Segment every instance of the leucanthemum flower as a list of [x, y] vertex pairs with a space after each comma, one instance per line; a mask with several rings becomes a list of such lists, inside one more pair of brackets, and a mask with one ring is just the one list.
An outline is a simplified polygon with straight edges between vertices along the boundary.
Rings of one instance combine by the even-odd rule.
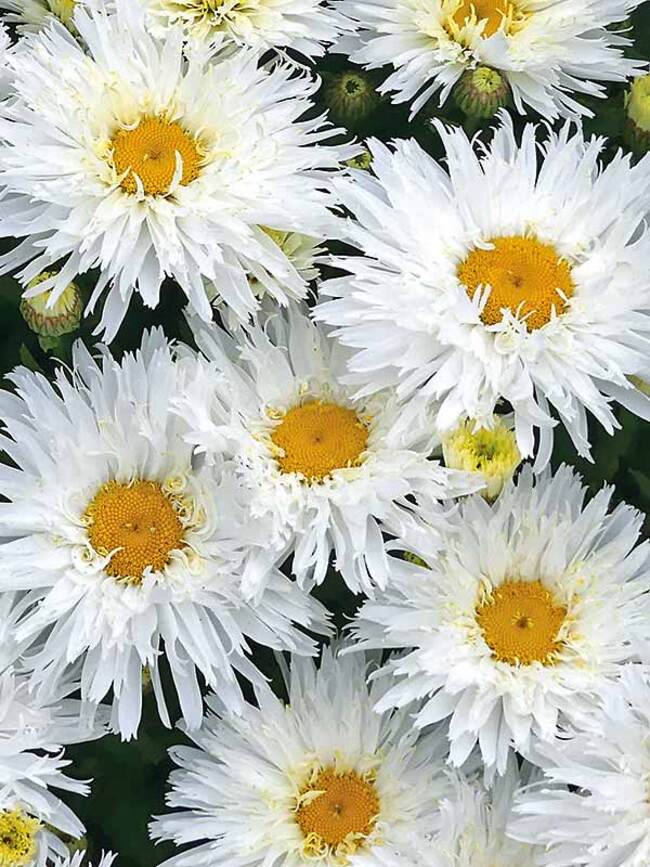
[[69, 29], [74, 29], [73, 18], [75, 7], [85, 0], [0, 0], [0, 10], [6, 10], [3, 20], [9, 24], [15, 25], [18, 32], [22, 34], [39, 31], [46, 27], [53, 20], [57, 20], [65, 25]]
[[362, 647], [410, 648], [409, 654], [387, 662], [381, 673], [393, 683], [378, 704], [378, 711], [405, 706], [415, 698], [427, 699], [414, 718], [419, 728], [449, 717], [450, 761], [460, 767], [478, 742], [488, 775], [505, 772], [510, 749], [526, 754], [539, 741], [551, 741], [568, 722], [582, 723], [592, 712], [603, 689], [618, 678], [623, 664], [644, 652], [649, 634], [650, 553], [647, 541], [635, 548], [643, 517], [624, 503], [608, 512], [611, 490], [604, 489], [585, 505], [585, 489], [570, 469], [563, 466], [554, 477], [543, 475], [535, 482], [530, 467], [525, 467], [515, 485], [506, 487], [492, 507], [479, 495], [464, 499], [441, 548], [427, 529], [428, 505], [420, 499], [421, 528], [411, 530], [390, 546], [417, 554], [427, 566], [393, 556], [389, 586], [361, 608], [354, 628]]
[[337, 131], [323, 126], [323, 118], [304, 119], [318, 82], [289, 64], [260, 67], [254, 49], [222, 54], [216, 49], [183, 53], [183, 33], [174, 31], [158, 42], [145, 29], [143, 8], [132, 0], [115, 0], [113, 14], [101, 10], [99, 3], [77, 8], [73, 22], [88, 49], [84, 50], [62, 26], [53, 23], [13, 59], [16, 97], [0, 111], [0, 230], [4, 236], [25, 239], [0, 259], [1, 271], [16, 271], [24, 284], [59, 262], [59, 272], [38, 287], [61, 293], [76, 275], [96, 268], [101, 272], [88, 306], [90, 312], [107, 290], [100, 328], [112, 339], [136, 291], [147, 306], [156, 307], [165, 277], [175, 278], [202, 319], [212, 318], [208, 297], [212, 282], [236, 316], [247, 318], [258, 306], [247, 277], [252, 274], [281, 305], [305, 295], [306, 282], [265, 228], [327, 237], [331, 222], [330, 173], [357, 148], [327, 146], [320, 143]]
[[236, 46], [249, 46], [261, 52], [276, 49], [290, 49], [310, 58], [324, 55], [326, 45], [336, 42], [341, 34], [353, 30], [350, 20], [338, 11], [336, 3], [319, 0], [140, 0], [148, 13], [147, 26], [156, 37], [166, 38], [173, 29], [180, 29], [192, 43], [208, 43], [216, 38]]
[[531, 843], [518, 841], [507, 835], [506, 829], [512, 814], [513, 799], [519, 787], [529, 785], [541, 776], [538, 769], [527, 763], [519, 770], [516, 759], [512, 757], [503, 776], [496, 779], [489, 790], [476, 780], [457, 775], [452, 778], [454, 792], [441, 803], [439, 824], [440, 830], [430, 843], [429, 863], [437, 867], [535, 867], [539, 863], [536, 859], [543, 851], [543, 847]]
[[[169, 725], [161, 684], [160, 665], [168, 666], [178, 693], [182, 712], [190, 727], [200, 724], [202, 709], [197, 670], [234, 710], [243, 700], [235, 672], [252, 679], [260, 676], [248, 656], [251, 642], [310, 653], [315, 644], [293, 624], [324, 630], [323, 608], [267, 563], [266, 546], [270, 531], [248, 514], [246, 497], [228, 465], [199, 466], [183, 438], [184, 422], [170, 411], [174, 393], [183, 386], [162, 331], [145, 335], [141, 351], [118, 364], [105, 352], [99, 365], [80, 344], [76, 346], [72, 379], [58, 369], [53, 387], [42, 377], [20, 368], [10, 376], [18, 392], [0, 394], [0, 416], [6, 428], [1, 444], [15, 465], [0, 467], [0, 490], [7, 501], [0, 510], [0, 535], [11, 540], [0, 545], [0, 590], [29, 590], [29, 605], [14, 630], [18, 640], [40, 643], [25, 656], [36, 686], [58, 682], [74, 662], [80, 664], [81, 697], [96, 704], [112, 689], [114, 724], [126, 738], [136, 733], [141, 712], [143, 667], [148, 669], [163, 721]], [[254, 605], [244, 600], [240, 584], [253, 567], [258, 591]]]
[[346, 0], [345, 11], [360, 27], [359, 37], [349, 41], [350, 59], [370, 69], [391, 65], [394, 70], [380, 87], [380, 92], [392, 94], [394, 103], [411, 103], [411, 116], [415, 115], [434, 94], [439, 93], [441, 105], [465, 71], [484, 66], [497, 70], [507, 79], [517, 111], [524, 114], [528, 105], [547, 118], [594, 114], [575, 98], [574, 94], [604, 97], [607, 91], [601, 82], [622, 81], [641, 72], [646, 65], [643, 61], [624, 57], [624, 50], [632, 41], [611, 26], [624, 20], [643, 0], [556, 0], [548, 4], [533, 0], [363, 0]]
[[378, 141], [372, 144], [374, 177], [367, 172], [336, 184], [343, 201], [357, 219], [347, 223], [347, 239], [367, 255], [337, 259], [346, 276], [322, 283], [321, 294], [335, 297], [318, 308], [315, 317], [337, 327], [336, 335], [356, 351], [350, 362], [350, 380], [361, 385], [365, 393], [396, 385], [399, 396], [411, 398], [412, 413], [435, 410], [437, 426], [444, 436], [466, 417], [486, 427], [499, 400], [504, 397], [513, 406], [518, 447], [524, 457], [534, 453], [534, 428], [540, 428], [538, 469], [548, 461], [552, 448], [552, 407], [565, 425], [581, 455], [589, 455], [587, 410], [611, 433], [619, 425], [610, 406], [613, 398], [641, 417], [650, 419], [650, 400], [627, 378], [633, 374], [649, 380], [650, 284], [646, 263], [650, 254], [650, 236], [643, 222], [650, 203], [650, 157], [631, 167], [629, 156], [617, 153], [605, 168], [598, 163], [604, 139], [586, 140], [568, 124], [539, 143], [530, 124], [517, 144], [509, 117], [504, 115], [490, 145], [472, 145], [462, 130], [437, 125], [446, 149], [447, 172], [413, 141], [398, 141], [392, 152]]
[[522, 792], [515, 805], [515, 813], [521, 814], [510, 823], [509, 834], [524, 840], [539, 843], [543, 848], [537, 863], [554, 867], [569, 867], [576, 864], [592, 867], [645, 867], [650, 861], [650, 757], [648, 750], [648, 732], [650, 728], [650, 689], [647, 667], [625, 666], [619, 685], [604, 692], [602, 713], [592, 718], [588, 729], [560, 742], [539, 747], [537, 759], [543, 764], [547, 780]]
[[191, 735], [199, 748], [176, 747], [170, 753], [180, 768], [172, 773], [168, 805], [181, 810], [157, 818], [151, 827], [154, 839], [172, 840], [177, 844], [199, 844], [165, 862], [168, 867], [236, 864], [240, 867], [306, 867], [315, 863], [327, 867], [424, 867], [428, 863], [417, 858], [417, 847], [436, 826], [436, 807], [448, 788], [444, 765], [446, 739], [440, 730], [418, 739], [407, 710], [377, 714], [372, 708], [381, 693], [377, 684], [366, 687], [367, 663], [362, 654], [336, 658], [326, 648], [318, 670], [312, 662], [294, 659], [286, 678], [289, 698], [286, 705], [267, 687], [257, 688], [258, 707], [249, 704], [241, 717], [225, 714], [221, 705], [213, 699], [202, 729]]
[[87, 783], [69, 777], [62, 772], [71, 763], [63, 757], [63, 745], [93, 740], [107, 731], [104, 712], [95, 713], [78, 701], [67, 697], [79, 688], [72, 676], [37, 693], [29, 689], [28, 677], [18, 668], [8, 667], [0, 676], [0, 864], [10, 867], [43, 867], [50, 860], [65, 856], [68, 850], [55, 833], [60, 832], [74, 838], [81, 837], [85, 828], [71, 809], [64, 804], [52, 789], [85, 794], [90, 790]]
[[521, 461], [521, 456], [516, 444], [516, 439], [509, 419], [494, 415], [490, 427], [480, 428], [467, 420], [442, 439], [443, 454], [446, 466], [478, 474], [485, 484], [483, 495], [491, 501], [496, 498], [504, 486], [513, 476]]
[[409, 494], [422, 489], [443, 500], [480, 488], [483, 482], [467, 474], [441, 468], [437, 462], [429, 460], [433, 439], [430, 429], [413, 429], [407, 434], [397, 432], [401, 405], [389, 390], [370, 399], [356, 400], [351, 390], [340, 383], [345, 369], [345, 353], [298, 308], [269, 317], [264, 326], [253, 325], [233, 338], [216, 326], [209, 328], [195, 322], [195, 339], [202, 352], [187, 374], [187, 389], [177, 402], [178, 411], [191, 429], [186, 438], [208, 457], [233, 459], [238, 466], [237, 474], [249, 494], [251, 514], [269, 521], [272, 528], [267, 544], [285, 557], [287, 551], [293, 551], [293, 570], [301, 583], [323, 582], [333, 550], [337, 567], [352, 591], [371, 593], [374, 582], [383, 587], [389, 578], [379, 522], [389, 525], [399, 521]]

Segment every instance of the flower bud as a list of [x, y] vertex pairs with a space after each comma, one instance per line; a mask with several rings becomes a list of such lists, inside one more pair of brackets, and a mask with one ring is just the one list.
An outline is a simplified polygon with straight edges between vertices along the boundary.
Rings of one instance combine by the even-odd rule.
[[466, 71], [462, 76], [453, 91], [455, 100], [460, 109], [470, 118], [485, 119], [492, 117], [499, 109], [507, 105], [509, 97], [509, 86], [506, 79], [497, 71], [486, 66], [480, 66], [475, 69]]
[[496, 498], [504, 486], [513, 476], [522, 459], [516, 441], [514, 433], [498, 416], [494, 416], [492, 427], [474, 429], [475, 423], [469, 420], [465, 421], [452, 433], [443, 439], [443, 453], [446, 467], [480, 474], [485, 481], [486, 486], [482, 493], [485, 498], [491, 501]]

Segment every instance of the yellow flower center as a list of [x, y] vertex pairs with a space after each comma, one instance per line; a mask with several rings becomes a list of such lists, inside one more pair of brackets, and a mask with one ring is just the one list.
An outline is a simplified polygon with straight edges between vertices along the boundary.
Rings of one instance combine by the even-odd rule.
[[56, 16], [60, 21], [66, 25], [70, 23], [74, 13], [76, 2], [76, 0], [46, 0], [52, 14]]
[[322, 858], [329, 854], [341, 857], [342, 863], [346, 863], [345, 856], [354, 853], [372, 831], [380, 809], [380, 803], [372, 778], [360, 775], [355, 772], [337, 773], [332, 767], [321, 771], [306, 790], [302, 792], [296, 818], [304, 837], [303, 851], [307, 857]]
[[491, 291], [481, 314], [482, 321], [488, 326], [501, 322], [504, 308], [525, 321], [528, 331], [540, 328], [549, 322], [553, 314], [560, 315], [566, 311], [567, 301], [573, 294], [575, 289], [569, 263], [558, 255], [554, 247], [533, 237], [519, 236], [505, 236], [490, 239], [491, 249], [473, 248], [459, 266], [456, 274], [471, 299], [479, 287], [490, 287]]
[[568, 611], [565, 607], [557, 603], [550, 591], [538, 580], [533, 582], [519, 581], [507, 581], [495, 588], [487, 599], [477, 606], [476, 619], [484, 638], [497, 660], [513, 665], [529, 665], [535, 661], [546, 665], [553, 664], [563, 642], [557, 638]]
[[36, 835], [40, 827], [40, 822], [36, 819], [28, 816], [19, 809], [0, 812], [0, 867], [22, 867], [32, 862], [36, 854]]
[[349, 408], [332, 403], [314, 400], [295, 407], [288, 411], [281, 422], [271, 433], [272, 442], [280, 451], [277, 462], [284, 473], [298, 473], [309, 479], [323, 480], [335, 469], [360, 465], [368, 440], [368, 430], [355, 412]]
[[479, 24], [483, 22], [482, 36], [487, 39], [502, 28], [508, 36], [520, 29], [529, 16], [510, 0], [460, 0], [449, 22], [454, 30], [460, 29], [469, 24]]
[[95, 551], [103, 557], [115, 551], [105, 570], [110, 576], [127, 580], [131, 583], [140, 583], [145, 569], [149, 567], [154, 572], [161, 571], [168, 563], [172, 552], [183, 545], [183, 526], [176, 512], [172, 499], [168, 497], [158, 483], [140, 480], [127, 484], [111, 481], [102, 486], [87, 508], [85, 516], [90, 542]]
[[123, 176], [120, 186], [127, 192], [133, 194], [138, 188], [136, 177], [140, 180], [145, 193], [152, 196], [164, 195], [168, 192], [177, 168], [177, 156], [182, 162], [181, 185], [186, 186], [198, 177], [201, 164], [201, 156], [195, 139], [177, 122], [171, 122], [159, 117], [145, 117], [134, 129], [120, 129], [112, 139], [112, 153], [114, 166], [119, 176]]

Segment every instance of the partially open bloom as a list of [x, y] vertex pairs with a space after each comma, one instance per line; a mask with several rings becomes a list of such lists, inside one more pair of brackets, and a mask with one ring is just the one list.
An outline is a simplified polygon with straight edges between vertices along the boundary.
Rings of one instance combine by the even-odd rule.
[[143, 6], [133, 0], [114, 0], [112, 13], [91, 1], [75, 10], [74, 24], [83, 40], [83, 48], [58, 21], [30, 39], [29, 50], [17, 52], [13, 59], [15, 99], [0, 106], [0, 235], [22, 240], [0, 259], [0, 271], [16, 271], [24, 284], [57, 263], [57, 273], [25, 294], [54, 289], [55, 299], [77, 275], [97, 268], [100, 274], [87, 308], [91, 311], [106, 292], [101, 325], [109, 341], [117, 331], [135, 291], [147, 306], [156, 307], [166, 277], [176, 280], [201, 318], [210, 320], [212, 283], [236, 316], [246, 319], [259, 305], [247, 279], [252, 273], [280, 305], [304, 296], [308, 285], [267, 229], [326, 237], [331, 226], [331, 171], [355, 152], [355, 147], [322, 145], [336, 131], [323, 126], [323, 116], [304, 119], [318, 83], [289, 63], [260, 67], [256, 50], [221, 51], [217, 48], [184, 53], [183, 33], [175, 30], [159, 42], [145, 29]]
[[57, 20], [69, 28], [73, 28], [73, 16], [76, 5], [81, 0], [0, 0], [0, 9], [6, 11], [2, 18], [8, 23], [15, 25], [18, 32], [22, 34], [39, 31], [45, 27], [53, 20]]
[[447, 467], [476, 473], [485, 483], [484, 495], [491, 500], [497, 497], [504, 485], [513, 477], [515, 471], [521, 462], [521, 458], [514, 433], [509, 425], [500, 416], [494, 416], [490, 427], [478, 428], [470, 422], [466, 421], [444, 438], [442, 442], [444, 459]]
[[412, 115], [418, 112], [429, 98], [438, 93], [441, 105], [464, 73], [482, 66], [496, 69], [508, 82], [516, 108], [523, 114], [529, 106], [547, 118], [593, 113], [580, 103], [575, 94], [605, 97], [607, 91], [601, 82], [621, 81], [640, 72], [647, 64], [625, 56], [624, 49], [631, 44], [622, 27], [616, 28], [642, 0], [557, 0], [548, 4], [536, 0], [345, 0], [345, 11], [360, 27], [359, 40], [350, 42], [350, 59], [369, 68], [392, 66], [393, 70], [379, 90], [391, 94], [395, 103], [411, 103]]
[[[126, 738], [136, 733], [141, 713], [143, 667], [148, 667], [162, 719], [169, 725], [161, 683], [160, 665], [169, 667], [188, 726], [199, 725], [203, 710], [197, 670], [232, 709], [243, 702], [236, 672], [252, 680], [261, 676], [248, 657], [250, 641], [310, 653], [314, 643], [293, 624], [324, 629], [322, 608], [266, 561], [266, 528], [249, 515], [245, 494], [227, 464], [203, 466], [193, 460], [192, 447], [183, 440], [183, 422], [170, 408], [181, 380], [165, 337], [157, 331], [145, 335], [141, 351], [116, 362], [105, 350], [98, 364], [79, 343], [75, 348], [73, 376], [58, 369], [54, 387], [42, 377], [21, 368], [10, 375], [18, 393], [1, 392], [0, 415], [5, 427], [1, 444], [15, 465], [0, 467], [0, 491], [7, 500], [0, 511], [0, 548], [0, 590], [29, 590], [29, 604], [15, 627], [16, 639], [37, 644], [25, 657], [35, 687], [60, 681], [74, 664], [80, 665], [81, 698], [96, 704], [112, 690], [113, 723]], [[243, 599], [241, 584], [250, 568], [256, 569], [256, 604]]]
[[505, 772], [511, 748], [526, 755], [539, 742], [551, 742], [568, 722], [580, 725], [596, 710], [600, 693], [618, 679], [624, 663], [641, 657], [650, 634], [650, 550], [647, 542], [636, 547], [643, 517], [624, 503], [609, 511], [610, 490], [604, 489], [585, 505], [585, 489], [569, 468], [563, 466], [554, 477], [543, 475], [536, 480], [528, 466], [521, 472], [517, 484], [507, 486], [492, 507], [480, 496], [464, 498], [440, 549], [436, 537], [427, 531], [427, 504], [420, 501], [422, 528], [412, 528], [390, 548], [416, 553], [427, 565], [392, 556], [390, 585], [361, 607], [355, 628], [362, 647], [411, 648], [405, 655], [388, 661], [381, 674], [392, 681], [377, 710], [404, 706], [416, 698], [427, 698], [413, 718], [420, 728], [449, 717], [450, 761], [460, 767], [478, 743], [488, 775]]
[[179, 29], [192, 43], [207, 43], [218, 38], [237, 47], [248, 46], [262, 52], [275, 49], [282, 50], [290, 49], [309, 58], [323, 55], [327, 44], [334, 43], [342, 33], [353, 29], [350, 21], [338, 9], [339, 3], [320, 0], [140, 0], [148, 13], [148, 25], [153, 34], [165, 39], [173, 29]]
[[648, 669], [640, 666], [625, 666], [620, 684], [599, 694], [603, 704], [602, 713], [591, 718], [589, 728], [557, 743], [540, 746], [536, 757], [545, 770], [546, 779], [521, 793], [515, 805], [516, 817], [510, 822], [509, 833], [519, 839], [540, 844], [538, 864], [550, 867], [570, 867], [577, 864], [593, 867], [645, 867], [650, 861], [650, 757], [648, 753], [648, 733], [650, 729], [650, 687]]
[[152, 837], [194, 846], [166, 862], [169, 867], [236, 864], [240, 867], [307, 867], [316, 863], [326, 867], [427, 867], [429, 862], [418, 858], [418, 848], [435, 828], [438, 803], [449, 788], [444, 770], [446, 739], [440, 730], [418, 739], [407, 711], [373, 712], [381, 691], [377, 684], [367, 688], [368, 663], [360, 653], [338, 659], [325, 649], [319, 669], [310, 661], [294, 659], [286, 674], [288, 697], [286, 706], [268, 687], [257, 688], [258, 706], [248, 705], [241, 716], [230, 715], [214, 697], [207, 702], [211, 708], [201, 729], [191, 735], [199, 748], [177, 747], [170, 752], [179, 769], [172, 772], [168, 805], [180, 810], [157, 818], [152, 827]]
[[650, 401], [628, 377], [650, 378], [650, 278], [647, 266], [650, 255], [650, 237], [644, 218], [650, 207], [650, 156], [632, 166], [629, 157], [618, 152], [604, 168], [598, 160], [606, 141], [595, 138], [587, 140], [569, 124], [538, 142], [534, 126], [526, 126], [520, 144], [515, 138], [511, 120], [505, 115], [490, 144], [471, 143], [462, 130], [437, 126], [446, 150], [446, 169], [411, 141], [396, 141], [393, 151], [374, 141], [372, 172], [336, 182], [343, 201], [356, 219], [347, 221], [347, 240], [366, 254], [336, 259], [345, 276], [322, 283], [320, 294], [334, 297], [316, 309], [316, 318], [338, 327], [334, 334], [356, 351], [349, 363], [350, 379], [368, 393], [394, 385], [402, 398], [409, 398], [413, 415], [432, 410], [443, 437], [467, 417], [487, 427], [501, 398], [512, 404], [518, 448], [524, 458], [535, 451], [534, 429], [539, 429], [537, 468], [545, 466], [552, 449], [553, 409], [566, 427], [580, 455], [589, 456], [588, 410], [610, 433], [619, 426], [611, 406], [614, 399], [645, 419], [650, 419]]
[[237, 465], [237, 477], [248, 492], [252, 514], [270, 523], [269, 549], [277, 550], [281, 558], [293, 551], [293, 570], [302, 583], [323, 582], [333, 550], [337, 567], [352, 591], [371, 593], [374, 583], [384, 586], [389, 577], [382, 542], [381, 526], [399, 523], [410, 493], [423, 490], [443, 501], [481, 487], [482, 479], [444, 468], [430, 458], [433, 440], [430, 429], [400, 429], [401, 406], [392, 390], [361, 400], [341, 382], [345, 371], [345, 351], [299, 309], [293, 308], [286, 313], [272, 315], [264, 325], [251, 326], [233, 338], [216, 326], [207, 327], [195, 322], [195, 337], [202, 354], [187, 373], [187, 389], [177, 402], [178, 411], [191, 429], [187, 437], [209, 459], [232, 459]]

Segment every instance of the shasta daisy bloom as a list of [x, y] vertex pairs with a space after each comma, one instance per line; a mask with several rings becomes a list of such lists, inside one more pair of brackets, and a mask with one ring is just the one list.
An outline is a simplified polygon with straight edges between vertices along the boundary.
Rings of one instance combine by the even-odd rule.
[[579, 864], [591, 867], [645, 867], [650, 861], [650, 827], [648, 731], [650, 726], [650, 690], [647, 667], [625, 666], [619, 685], [603, 693], [603, 712], [592, 719], [589, 728], [553, 745], [540, 745], [538, 759], [545, 769], [546, 781], [521, 793], [515, 806], [515, 812], [521, 815], [511, 822], [509, 832], [523, 840], [538, 842], [544, 848], [538, 864], [560, 867]]
[[0, 863], [9, 867], [43, 867], [47, 861], [67, 854], [66, 846], [56, 836], [57, 831], [75, 838], [83, 835], [84, 825], [51, 789], [87, 794], [89, 790], [87, 783], [67, 777], [62, 770], [71, 763], [63, 758], [63, 745], [95, 739], [106, 732], [101, 715], [88, 714], [80, 702], [66, 697], [79, 687], [71, 677], [37, 694], [30, 690], [27, 676], [9, 667], [0, 676]]
[[76, 9], [74, 23], [87, 48], [82, 48], [62, 26], [53, 23], [13, 59], [15, 99], [0, 109], [0, 230], [4, 236], [24, 239], [0, 259], [1, 271], [16, 271], [24, 285], [57, 262], [58, 273], [25, 294], [54, 288], [53, 301], [78, 274], [97, 268], [101, 273], [88, 305], [90, 311], [107, 291], [100, 327], [112, 339], [136, 291], [147, 306], [156, 307], [165, 276], [176, 280], [201, 318], [211, 319], [210, 286], [216, 282], [219, 293], [237, 316], [247, 318], [258, 306], [247, 276], [254, 275], [279, 304], [304, 296], [307, 285], [282, 249], [263, 228], [327, 237], [331, 221], [330, 172], [356, 148], [327, 146], [320, 143], [337, 131], [323, 127], [323, 117], [304, 119], [318, 82], [288, 63], [260, 68], [255, 50], [220, 53], [216, 49], [183, 53], [183, 33], [174, 31], [158, 42], [144, 28], [144, 9], [132, 0], [115, 0], [115, 14], [102, 11], [98, 3]]
[[547, 4], [534, 0], [389, 0], [346, 0], [345, 11], [360, 27], [359, 40], [350, 44], [352, 60], [369, 68], [391, 65], [394, 70], [379, 88], [382, 93], [390, 93], [395, 103], [411, 103], [411, 117], [437, 92], [442, 105], [465, 71], [485, 66], [499, 71], [507, 80], [516, 109], [523, 114], [528, 106], [551, 120], [559, 116], [592, 115], [573, 95], [606, 96], [606, 90], [601, 82], [622, 81], [641, 72], [647, 64], [642, 61], [624, 57], [624, 51], [632, 42], [613, 26], [623, 21], [643, 0], [555, 0]]
[[475, 425], [466, 421], [444, 438], [442, 443], [445, 466], [476, 473], [485, 481], [484, 496], [491, 500], [497, 497], [504, 486], [513, 476], [521, 461], [521, 456], [517, 447], [514, 433], [506, 420], [499, 416], [495, 416], [490, 427], [475, 429]]
[[585, 505], [585, 489], [569, 468], [563, 466], [554, 477], [543, 475], [535, 482], [529, 466], [522, 471], [517, 484], [506, 487], [492, 507], [480, 495], [464, 499], [441, 548], [437, 539], [429, 543], [427, 503], [420, 501], [422, 529], [412, 530], [391, 546], [417, 554], [427, 565], [392, 557], [390, 585], [360, 609], [355, 629], [362, 647], [409, 648], [407, 655], [387, 662], [381, 673], [392, 684], [378, 704], [378, 711], [405, 706], [416, 697], [427, 699], [414, 718], [419, 728], [449, 717], [450, 761], [460, 767], [478, 742], [488, 773], [504, 773], [511, 748], [526, 754], [536, 742], [552, 740], [567, 722], [580, 722], [593, 711], [599, 693], [619, 676], [622, 665], [644, 651], [650, 630], [647, 590], [650, 586], [650, 553], [647, 542], [635, 548], [643, 517], [624, 503], [608, 512], [611, 489], [604, 489]]
[[453, 794], [442, 802], [440, 809], [440, 830], [431, 843], [430, 863], [438, 867], [524, 867], [538, 867], [537, 857], [543, 852], [543, 847], [508, 837], [506, 829], [512, 814], [513, 799], [518, 788], [523, 785], [528, 785], [541, 775], [537, 769], [526, 763], [520, 773], [514, 756], [509, 762], [505, 775], [496, 779], [492, 787], [487, 789], [478, 782], [459, 775], [455, 777]]
[[252, 514], [270, 523], [269, 546], [285, 557], [288, 550], [293, 552], [293, 569], [301, 584], [323, 582], [333, 550], [337, 567], [352, 591], [371, 593], [374, 582], [383, 586], [389, 578], [379, 522], [398, 523], [412, 491], [425, 490], [444, 500], [479, 488], [483, 482], [468, 474], [447, 470], [429, 459], [433, 440], [430, 429], [411, 429], [408, 435], [397, 432], [401, 405], [390, 391], [359, 401], [340, 380], [345, 371], [345, 352], [298, 308], [269, 317], [264, 326], [253, 325], [234, 339], [220, 329], [195, 323], [195, 339], [202, 352], [187, 375], [187, 389], [179, 399], [176, 408], [191, 429], [187, 438], [210, 458], [235, 460], [238, 476], [249, 495]]
[[[179, 373], [162, 332], [145, 335], [141, 351], [118, 364], [106, 352], [99, 365], [77, 344], [72, 379], [59, 369], [54, 388], [42, 377], [20, 368], [11, 375], [17, 394], [0, 394], [0, 412], [6, 431], [1, 444], [15, 465], [0, 467], [0, 490], [7, 500], [0, 508], [0, 535], [11, 540], [0, 545], [0, 590], [29, 590], [30, 606], [16, 626], [16, 639], [43, 644], [26, 654], [35, 687], [57, 682], [75, 662], [81, 667], [81, 697], [96, 704], [112, 689], [113, 723], [126, 739], [136, 733], [141, 712], [143, 667], [148, 668], [163, 721], [169, 724], [161, 687], [160, 666], [169, 667], [188, 726], [199, 725], [203, 711], [196, 670], [235, 710], [243, 699], [235, 673], [254, 679], [260, 676], [248, 656], [249, 641], [311, 653], [314, 641], [295, 628], [294, 623], [324, 629], [322, 608], [266, 562], [267, 529], [249, 516], [244, 493], [226, 464], [201, 467], [192, 457], [192, 447], [183, 441], [183, 421], [171, 412], [171, 401], [180, 384]], [[244, 600], [241, 585], [251, 567], [256, 570], [256, 604]]]
[[326, 45], [337, 41], [340, 35], [353, 29], [350, 20], [338, 11], [336, 3], [319, 0], [141, 0], [148, 13], [148, 27], [154, 35], [164, 39], [172, 29], [179, 28], [191, 42], [208, 43], [216, 38], [237, 46], [249, 46], [261, 52], [276, 49], [291, 49], [310, 58], [324, 55]]
[[209, 700], [210, 711], [201, 729], [191, 735], [199, 748], [177, 747], [170, 752], [179, 769], [172, 772], [168, 805], [180, 811], [157, 817], [152, 826], [153, 839], [196, 845], [164, 863], [170, 867], [236, 864], [240, 867], [306, 867], [315, 863], [328, 867], [425, 867], [415, 853], [435, 824], [437, 804], [449, 787], [443, 765], [447, 742], [440, 730], [419, 739], [406, 710], [376, 714], [373, 709], [379, 695], [378, 685], [366, 686], [367, 663], [361, 654], [335, 658], [330, 650], [324, 650], [319, 670], [311, 661], [294, 659], [287, 679], [288, 703], [284, 704], [266, 685], [257, 689], [258, 707], [249, 704], [241, 716], [227, 715], [217, 700]]
[[504, 114], [490, 145], [472, 145], [462, 130], [437, 125], [446, 150], [447, 172], [413, 141], [397, 141], [392, 152], [379, 142], [372, 144], [374, 177], [367, 173], [337, 182], [337, 190], [357, 221], [348, 221], [347, 238], [367, 255], [337, 259], [346, 276], [323, 283], [321, 293], [335, 297], [318, 308], [316, 317], [338, 327], [336, 335], [356, 351], [350, 362], [350, 378], [368, 393], [395, 385], [400, 396], [412, 398], [412, 413], [433, 407], [443, 437], [466, 418], [488, 427], [500, 398], [513, 406], [518, 448], [524, 457], [534, 453], [534, 428], [540, 428], [538, 469], [548, 461], [552, 447], [552, 407], [568, 430], [581, 456], [589, 455], [587, 410], [611, 433], [619, 425], [610, 406], [613, 398], [643, 418], [650, 419], [650, 401], [628, 377], [649, 378], [650, 282], [646, 265], [650, 251], [650, 236], [643, 221], [650, 205], [650, 158], [631, 166], [629, 157], [618, 152], [605, 168], [598, 162], [605, 140], [584, 138], [568, 124], [538, 143], [534, 126], [527, 125], [518, 144], [509, 117]]

